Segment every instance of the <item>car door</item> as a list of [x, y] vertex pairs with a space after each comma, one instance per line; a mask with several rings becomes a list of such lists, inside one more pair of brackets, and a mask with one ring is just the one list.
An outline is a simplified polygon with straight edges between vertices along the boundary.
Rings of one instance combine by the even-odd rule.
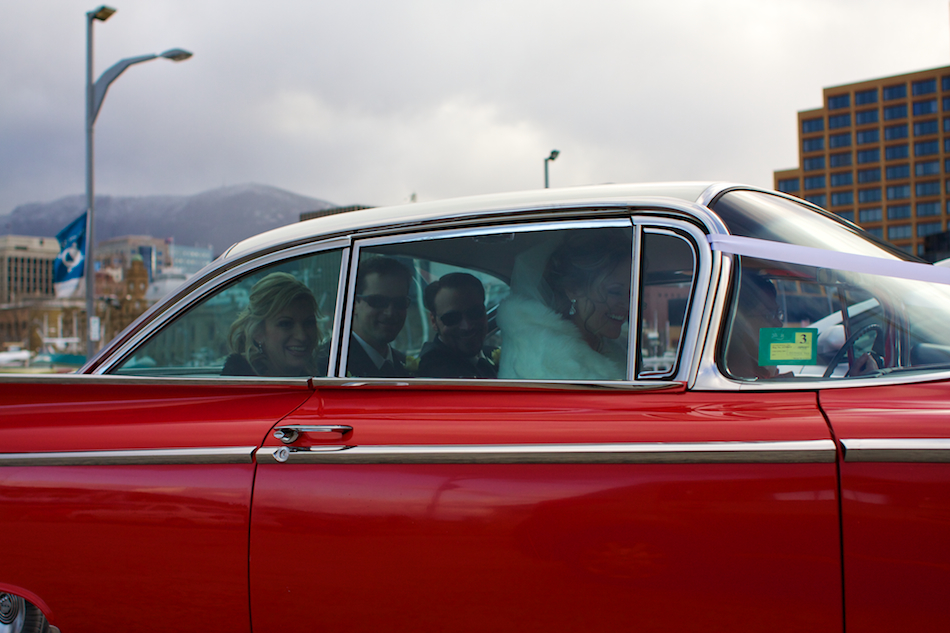
[[844, 450], [841, 478], [846, 617], [849, 631], [868, 632], [901, 630], [946, 631], [950, 625], [950, 611], [947, 607], [946, 589], [950, 584], [950, 546], [947, 536], [950, 525], [950, 418], [950, 387], [943, 381], [920, 384], [902, 384], [821, 391], [820, 401]]
[[[250, 544], [252, 618], [254, 631], [495, 630], [841, 631], [841, 576], [834, 445], [814, 392], [688, 392], [683, 379], [698, 344], [712, 261], [701, 230], [676, 220], [606, 218], [602, 221], [552, 223], [378, 239], [357, 246], [353, 264], [368, 256], [402, 258], [418, 279], [436, 263], [506, 280], [513, 295], [528, 275], [518, 273], [518, 262], [571, 239], [569, 234], [546, 238], [543, 232], [623, 229], [633, 249], [630, 326], [626, 330], [628, 371], [616, 380], [513, 378], [471, 380], [347, 378], [316, 382], [316, 395], [282, 422], [258, 452]], [[501, 374], [514, 331], [500, 327]], [[665, 253], [686, 252], [686, 265], [664, 270]], [[664, 274], [675, 281], [668, 292], [646, 286]], [[638, 314], [642, 305], [663, 303], [665, 313]], [[412, 290], [405, 329], [414, 335]], [[345, 345], [341, 344], [340, 375], [346, 372]]]
[[255, 453], [272, 427], [312, 396], [311, 376], [327, 374], [343, 251], [339, 242], [295, 245], [215, 271], [175, 304], [109, 352], [99, 371], [109, 375], [16, 379], [0, 383], [0, 536], [7, 547], [0, 565], [0, 589], [22, 596], [45, 610], [52, 624], [65, 631], [198, 629], [208, 631], [241, 631], [250, 628], [247, 550]]
[[250, 379], [236, 379], [225, 384], [199, 379], [150, 379], [85, 376], [9, 378], [0, 383], [0, 540], [6, 544], [0, 565], [0, 589], [22, 596], [45, 610], [52, 624], [65, 631], [200, 629], [206, 631], [246, 631], [249, 627], [247, 584], [247, 537], [254, 466], [252, 455], [271, 426], [310, 397], [307, 379], [256, 384]]

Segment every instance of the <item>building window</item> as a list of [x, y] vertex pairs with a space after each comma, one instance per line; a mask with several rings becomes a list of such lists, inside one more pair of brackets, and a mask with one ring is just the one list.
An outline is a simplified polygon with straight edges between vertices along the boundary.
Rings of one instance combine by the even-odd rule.
[[897, 185], [893, 186], [886, 187], [886, 194], [887, 200], [905, 199], [910, 197], [910, 185]]
[[887, 180], [904, 179], [909, 178], [910, 174], [910, 168], [909, 164], [899, 164], [901, 165], [887, 166], [885, 172], [885, 176]]
[[825, 167], [825, 160], [824, 156], [815, 156], [817, 157], [805, 158], [803, 161], [803, 170], [806, 171], [823, 170]]
[[853, 205], [853, 191], [843, 191], [845, 192], [832, 193], [831, 198], [832, 207], [837, 206]]
[[884, 120], [890, 120], [903, 118], [907, 118], [907, 108], [906, 104], [901, 104], [899, 105], [885, 107], [883, 115]]
[[819, 194], [815, 195], [805, 196], [804, 199], [809, 202], [820, 207], [826, 207], [826, 199], [827, 199], [825, 194]]
[[917, 197], [936, 196], [940, 195], [940, 181], [928, 181], [924, 182], [916, 183], [915, 188], [915, 193]]
[[842, 95], [830, 96], [828, 99], [828, 110], [832, 110], [850, 107], [850, 94], [844, 94]]
[[874, 208], [859, 210], [859, 222], [864, 223], [880, 222], [882, 218], [882, 210], [879, 206]]
[[855, 113], [855, 121], [856, 125], [864, 125], [878, 122], [878, 109], [872, 109]]
[[803, 152], [809, 152], [820, 151], [824, 149], [824, 137], [817, 137], [803, 140]]
[[898, 125], [890, 125], [884, 128], [884, 141], [893, 141], [902, 138], [907, 138], [907, 123], [902, 123]]
[[819, 132], [824, 130], [824, 118], [813, 118], [813, 119], [802, 120], [802, 132], [806, 134], [810, 133]]
[[909, 148], [907, 144], [899, 145], [885, 148], [885, 160], [895, 160], [909, 157]]
[[870, 234], [880, 239], [884, 238], [883, 237], [883, 229], [880, 227], [875, 227], [871, 228], [866, 228], [865, 231]]
[[854, 218], [854, 212], [850, 210], [846, 211], [842, 210], [843, 211], [836, 211], [836, 214], [841, 218], [850, 222], [853, 222]]
[[921, 202], [916, 204], [916, 213], [917, 217], [924, 217], [940, 215], [940, 203], [936, 200], [931, 202]]
[[889, 220], [904, 219], [911, 217], [911, 208], [909, 204], [902, 204], [904, 205], [888, 206], [887, 211], [887, 216]]
[[878, 167], [861, 170], [858, 171], [858, 183], [864, 183], [879, 182], [881, 179], [881, 169]]
[[855, 105], [865, 105], [879, 102], [878, 101], [878, 92], [876, 88], [855, 92]]
[[898, 226], [892, 226], [888, 227], [888, 240], [897, 240], [908, 239], [912, 237], [912, 227], [909, 225], [900, 225]]
[[939, 128], [938, 121], [935, 119], [914, 123], [914, 136], [930, 135], [939, 133]]
[[856, 132], [856, 141], [858, 145], [879, 142], [879, 129], [870, 129]]
[[841, 115], [828, 116], [828, 129], [835, 129], [843, 127], [851, 127], [851, 119], [850, 114], [841, 114]]
[[804, 178], [804, 189], [807, 190], [817, 189], [821, 189], [825, 188], [825, 182], [826, 184], [825, 175], [817, 176], [808, 177]]
[[852, 156], [851, 152], [841, 152], [843, 153], [832, 154], [828, 157], [831, 168], [849, 166], [852, 164]]
[[915, 166], [915, 176], [921, 176], [936, 175], [940, 173], [940, 163], [936, 160], [932, 160], [934, 161], [918, 162]]
[[880, 202], [882, 198], [881, 191], [878, 187], [873, 189], [867, 189], [859, 190], [858, 195], [860, 203]]
[[917, 237], [924, 237], [942, 232], [941, 222], [928, 222], [926, 223], [919, 223], [917, 226]]
[[790, 179], [780, 179], [778, 182], [778, 191], [788, 193], [795, 192], [799, 191], [800, 183], [799, 178], [792, 178]]
[[916, 116], [936, 113], [939, 111], [937, 99], [933, 99], [913, 103], [913, 114]]
[[950, 76], [945, 76], [943, 77], [942, 78], [942, 90], [950, 90]]
[[914, 154], [916, 156], [922, 156], [935, 154], [939, 153], [939, 142], [936, 140], [920, 142], [914, 144], [915, 149]]
[[847, 147], [851, 145], [851, 133], [849, 132], [829, 136], [829, 148]]
[[853, 173], [849, 171], [847, 172], [843, 172], [831, 174], [830, 179], [831, 187], [838, 187], [852, 185], [853, 183]]
[[857, 163], [861, 164], [865, 163], [880, 162], [880, 151], [877, 147], [873, 149], [863, 150], [857, 151]]
[[906, 98], [907, 94], [906, 88], [906, 84], [900, 84], [896, 85], [890, 86], [883, 88], [883, 100], [886, 101], [903, 98]]
[[917, 96], [925, 94], [930, 94], [936, 92], [937, 88], [936, 78], [921, 80], [912, 83], [912, 92], [913, 96]]

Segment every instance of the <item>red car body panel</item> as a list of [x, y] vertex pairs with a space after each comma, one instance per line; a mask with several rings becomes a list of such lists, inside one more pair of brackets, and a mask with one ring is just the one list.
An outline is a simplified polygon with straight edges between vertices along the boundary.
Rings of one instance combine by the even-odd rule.
[[[254, 631], [353, 630], [622, 630], [841, 631], [840, 553], [835, 463], [495, 464], [478, 463], [300, 464], [261, 461], [257, 473], [251, 531], [251, 594]], [[829, 439], [830, 435], [813, 393], [757, 394], [753, 400], [732, 394], [474, 389], [319, 389], [314, 397], [281, 423], [343, 424], [355, 428], [336, 444], [418, 446], [630, 442], [695, 442]]]
[[[841, 481], [846, 619], [848, 632], [870, 633], [899, 630], [918, 631], [950, 631], [950, 600], [946, 599], [950, 580], [950, 463], [854, 462], [844, 461], [841, 465]], [[950, 437], [950, 391], [947, 382], [822, 391], [819, 400], [839, 440], [860, 439], [945, 439]]]
[[[11, 466], [0, 468], [0, 542], [7, 543], [3, 560], [5, 590], [39, 598], [51, 623], [64, 631], [159, 630], [181, 627], [206, 631], [248, 631], [247, 536], [254, 464], [248, 463], [194, 464]], [[252, 385], [237, 387], [111, 384], [90, 379], [83, 384], [4, 384], [0, 404], [0, 425], [6, 438], [0, 454], [194, 447], [257, 446], [272, 425], [311, 395], [308, 389]], [[43, 543], [40, 548], [14, 546], [25, 541]]]

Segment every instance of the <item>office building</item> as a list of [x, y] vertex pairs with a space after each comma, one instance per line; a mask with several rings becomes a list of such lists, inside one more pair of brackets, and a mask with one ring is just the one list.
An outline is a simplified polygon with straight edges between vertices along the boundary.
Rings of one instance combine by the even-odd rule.
[[48, 238], [12, 235], [0, 236], [0, 304], [9, 304], [32, 298], [50, 298], [54, 297], [53, 282], [53, 263], [60, 251], [59, 242], [54, 238]]
[[950, 70], [950, 66], [827, 88], [823, 89], [823, 108], [798, 112], [799, 168], [774, 171], [774, 188], [810, 201], [860, 225], [864, 229], [911, 253], [926, 256], [925, 243], [927, 237], [947, 230], [948, 188], [950, 184]]

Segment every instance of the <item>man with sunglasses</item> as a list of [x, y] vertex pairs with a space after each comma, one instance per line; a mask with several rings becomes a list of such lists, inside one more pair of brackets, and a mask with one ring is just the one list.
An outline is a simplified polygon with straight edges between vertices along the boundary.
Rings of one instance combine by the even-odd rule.
[[424, 294], [424, 303], [429, 312], [429, 322], [437, 333], [434, 340], [425, 345], [421, 353], [418, 376], [449, 378], [497, 378], [497, 368], [483, 348], [488, 331], [488, 321], [485, 306], [485, 294], [483, 285], [476, 277], [467, 273], [451, 273], [428, 285]]
[[352, 327], [346, 368], [347, 375], [361, 377], [380, 377], [393, 378], [410, 376], [405, 366], [406, 354], [392, 348], [390, 344], [398, 335], [404, 326], [410, 301], [409, 296], [411, 272], [394, 258], [376, 256], [362, 261], [358, 267]]

